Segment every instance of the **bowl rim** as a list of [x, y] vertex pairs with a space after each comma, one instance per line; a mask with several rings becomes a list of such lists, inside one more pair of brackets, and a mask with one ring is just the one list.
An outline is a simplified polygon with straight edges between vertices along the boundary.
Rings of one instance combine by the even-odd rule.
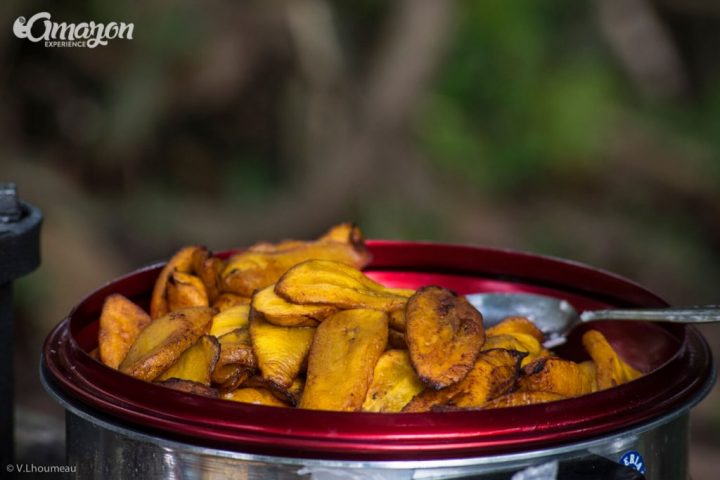
[[[391, 460], [420, 460], [503, 454], [569, 443], [615, 433], [688, 409], [705, 395], [714, 377], [712, 355], [706, 341], [695, 328], [678, 325], [654, 326], [676, 339], [678, 348], [660, 367], [631, 383], [585, 396], [543, 404], [488, 411], [434, 412], [406, 414], [351, 413], [305, 410], [244, 404], [182, 393], [129, 377], [95, 361], [81, 345], [83, 336], [91, 335], [101, 303], [107, 294], [119, 289], [132, 295], [147, 295], [147, 283], [154, 280], [163, 264], [159, 263], [138, 269], [104, 285], [88, 295], [49, 333], [42, 351], [42, 369], [50, 387], [89, 412], [94, 411], [161, 436], [209, 447], [256, 454], [333, 459]], [[660, 297], [636, 283], [614, 274], [573, 261], [506, 249], [437, 243], [377, 240], [366, 242], [374, 258], [368, 270], [376, 275], [450, 279], [460, 285], [486, 281], [569, 296], [592, 305], [635, 306], [655, 307], [667, 305]]]

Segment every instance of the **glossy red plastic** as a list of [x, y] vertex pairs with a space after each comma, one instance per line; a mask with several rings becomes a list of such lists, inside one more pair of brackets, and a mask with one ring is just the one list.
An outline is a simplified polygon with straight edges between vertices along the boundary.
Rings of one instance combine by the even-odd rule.
[[[592, 326], [602, 331], [629, 362], [646, 373], [642, 378], [618, 387], [582, 397], [538, 405], [483, 411], [401, 414], [346, 413], [267, 407], [206, 398], [178, 392], [131, 378], [97, 362], [87, 353], [97, 346], [97, 318], [105, 297], [112, 292], [122, 293], [145, 307], [160, 264], [134, 272], [102, 287], [83, 300], [48, 336], [43, 351], [43, 371], [51, 387], [76, 407], [96, 417], [165, 438], [246, 453], [322, 459], [393, 460], [445, 459], [518, 452], [560, 445], [621, 432], [690, 407], [707, 389], [714, 374], [709, 346], [695, 328], [677, 325], [636, 322], [601, 322]], [[468, 246], [409, 242], [373, 241], [368, 244], [375, 258], [367, 273], [384, 284], [405, 288], [438, 283], [461, 294], [488, 291], [513, 291], [534, 292], [567, 299], [580, 310], [616, 306], [661, 307], [667, 303], [644, 288], [618, 276], [573, 262], [512, 251]], [[561, 355], [578, 360], [586, 359], [578, 337], [587, 326], [582, 326], [570, 335], [568, 343], [557, 351]]]

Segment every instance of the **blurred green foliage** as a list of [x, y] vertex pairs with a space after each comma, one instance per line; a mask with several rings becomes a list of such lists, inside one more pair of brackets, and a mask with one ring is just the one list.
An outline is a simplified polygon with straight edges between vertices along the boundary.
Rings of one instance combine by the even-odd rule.
[[597, 30], [591, 27], [590, 3], [561, 0], [540, 3], [528, 0], [492, 1], [482, 2], [461, 2], [459, 20], [450, 49], [441, 69], [436, 88], [420, 121], [421, 137], [436, 164], [497, 193], [523, 185], [545, 171], [589, 168], [597, 160], [609, 120], [609, 111], [618, 93], [615, 79], [609, 70], [606, 48], [598, 42]]

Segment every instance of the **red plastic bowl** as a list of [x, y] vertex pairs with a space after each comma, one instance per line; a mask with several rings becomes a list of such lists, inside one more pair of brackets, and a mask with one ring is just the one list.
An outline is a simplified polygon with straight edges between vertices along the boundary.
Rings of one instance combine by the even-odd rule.
[[[622, 431], [690, 407], [706, 392], [713, 380], [712, 357], [707, 343], [694, 328], [679, 325], [636, 322], [601, 322], [591, 326], [601, 330], [630, 363], [647, 374], [625, 385], [581, 397], [538, 405], [481, 411], [404, 414], [343, 413], [259, 406], [201, 397], [183, 393], [137, 380], [100, 364], [87, 353], [97, 346], [98, 315], [106, 295], [120, 292], [145, 307], [161, 265], [154, 265], [115, 280], [89, 295], [49, 335], [44, 346], [42, 367], [45, 380], [70, 403], [99, 417], [169, 439], [245, 453], [324, 459], [401, 460], [443, 459], [509, 453], [570, 443]], [[573, 262], [511, 251], [465, 246], [406, 242], [372, 241], [368, 245], [375, 258], [367, 273], [385, 285], [410, 288], [431, 284], [446, 286], [461, 294], [488, 291], [517, 291], [541, 293], [569, 300], [578, 310], [608, 307], [663, 307], [666, 303], [644, 288], [618, 276]], [[585, 359], [579, 339], [585, 325], [572, 333], [567, 344], [557, 352], [575, 360]]]

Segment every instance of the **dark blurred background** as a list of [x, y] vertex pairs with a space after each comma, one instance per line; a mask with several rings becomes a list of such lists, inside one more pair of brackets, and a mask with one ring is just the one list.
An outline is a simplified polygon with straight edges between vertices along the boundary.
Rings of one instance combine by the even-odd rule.
[[[62, 420], [61, 410], [43, 393], [35, 374], [41, 343], [48, 332], [87, 292], [122, 273], [170, 255], [178, 246], [197, 242], [219, 251], [264, 239], [315, 237], [336, 221], [355, 220], [370, 238], [418, 239], [491, 245], [566, 257], [611, 270], [642, 283], [675, 304], [720, 304], [720, 7], [715, 0], [508, 0], [460, 1], [438, 0], [326, 0], [169, 2], [23, 1], [0, 2], [0, 180], [17, 182], [21, 197], [44, 210], [42, 268], [16, 285], [18, 391], [21, 422]], [[134, 38], [95, 48], [48, 48], [13, 36], [13, 20], [48, 10], [56, 22], [134, 22]], [[720, 395], [718, 387], [692, 414], [691, 472], [695, 480], [716, 478], [720, 463]], [[700, 328], [720, 356], [720, 325]]]

